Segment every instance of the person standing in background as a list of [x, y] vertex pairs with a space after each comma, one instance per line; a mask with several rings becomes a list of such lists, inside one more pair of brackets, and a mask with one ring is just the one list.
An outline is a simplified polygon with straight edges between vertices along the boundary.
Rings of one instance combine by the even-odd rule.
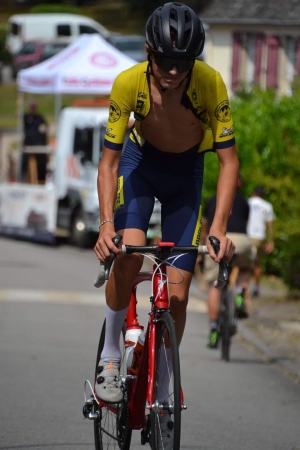
[[256, 254], [254, 272], [255, 285], [252, 292], [253, 296], [259, 296], [259, 289], [262, 272], [261, 259], [265, 254], [269, 254], [274, 250], [273, 231], [273, 223], [275, 216], [272, 204], [264, 200], [265, 191], [263, 186], [257, 185], [254, 189], [251, 197], [248, 202], [249, 202], [250, 210], [247, 232], [251, 240], [253, 245], [256, 249]]
[[[37, 103], [32, 99], [28, 104], [28, 111], [24, 113], [23, 119], [24, 133], [24, 142], [23, 140], [24, 147], [29, 146], [46, 146], [48, 143], [48, 125], [43, 115], [38, 112]], [[38, 180], [44, 182], [46, 178], [46, 174], [48, 157], [46, 153], [37, 153], [32, 156], [36, 159]], [[29, 159], [32, 155], [24, 152], [22, 155], [22, 179], [27, 180], [28, 163]]]

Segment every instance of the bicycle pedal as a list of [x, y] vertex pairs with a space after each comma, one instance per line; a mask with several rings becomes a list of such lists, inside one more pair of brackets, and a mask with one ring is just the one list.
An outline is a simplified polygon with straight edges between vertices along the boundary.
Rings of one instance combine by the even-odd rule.
[[86, 400], [86, 402], [83, 407], [83, 414], [84, 418], [91, 420], [97, 420], [99, 417], [99, 413], [98, 411], [94, 412], [92, 411], [94, 404], [94, 399], [91, 397]]

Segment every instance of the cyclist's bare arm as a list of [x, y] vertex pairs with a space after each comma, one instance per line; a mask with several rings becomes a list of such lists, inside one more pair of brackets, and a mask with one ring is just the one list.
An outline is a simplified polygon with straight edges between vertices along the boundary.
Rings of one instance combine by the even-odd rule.
[[[113, 220], [114, 214], [114, 206], [116, 198], [118, 178], [118, 170], [122, 151], [115, 151], [104, 147], [102, 159], [99, 164], [98, 173], [98, 179], [97, 183], [100, 213], [100, 223], [101, 223], [107, 220]], [[121, 251], [113, 244], [112, 239], [116, 234], [113, 222], [106, 222], [100, 227], [99, 236], [96, 244], [94, 250], [98, 258], [102, 261], [104, 261], [108, 259], [110, 255], [110, 251], [117, 254]]]
[[220, 168], [217, 189], [216, 209], [212, 225], [208, 233], [219, 239], [220, 243], [220, 250], [218, 256], [216, 256], [210, 244], [208, 242], [208, 250], [211, 257], [217, 262], [224, 261], [229, 262], [233, 255], [235, 250], [234, 244], [230, 239], [226, 238], [226, 232], [228, 219], [233, 202], [236, 190], [239, 167], [239, 163], [236, 150], [236, 145], [221, 150], [217, 150], [217, 154], [220, 162]]

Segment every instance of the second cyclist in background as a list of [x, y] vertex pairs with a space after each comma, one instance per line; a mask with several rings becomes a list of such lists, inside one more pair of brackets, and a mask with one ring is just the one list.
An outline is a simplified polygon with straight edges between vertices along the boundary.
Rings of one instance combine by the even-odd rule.
[[[249, 286], [251, 278], [255, 255], [253, 249], [250, 239], [247, 234], [247, 226], [249, 215], [249, 206], [247, 201], [238, 189], [242, 186], [242, 176], [239, 174], [236, 193], [227, 226], [227, 236], [236, 244], [236, 249], [234, 257], [232, 261], [234, 265], [238, 267], [238, 274], [236, 282], [236, 290], [235, 305], [237, 317], [241, 319], [249, 316], [251, 302], [249, 291]], [[218, 328], [218, 322], [220, 307], [221, 291], [215, 288], [213, 284], [217, 277], [219, 267], [210, 257], [205, 257], [204, 266], [205, 278], [209, 286], [208, 297], [208, 313], [210, 326], [210, 330], [208, 344], [208, 348], [217, 348], [219, 335]], [[216, 197], [215, 195], [208, 199], [205, 205], [203, 216], [203, 222], [202, 241], [204, 244], [214, 216], [216, 207]]]

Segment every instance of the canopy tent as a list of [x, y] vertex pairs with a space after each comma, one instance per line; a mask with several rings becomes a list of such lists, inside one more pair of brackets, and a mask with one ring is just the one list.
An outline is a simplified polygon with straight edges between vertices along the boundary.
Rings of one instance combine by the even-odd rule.
[[[106, 95], [110, 93], [114, 81], [119, 73], [133, 66], [137, 62], [124, 54], [107, 42], [103, 37], [98, 34], [82, 34], [78, 39], [63, 50], [51, 58], [37, 65], [27, 69], [22, 70], [18, 73], [17, 82], [19, 92], [18, 105], [18, 132], [20, 139], [20, 144], [19, 149], [22, 153], [23, 122], [24, 108], [24, 93], [39, 94], [55, 94], [55, 122], [57, 123], [58, 118], [61, 107], [61, 94], [94, 95]], [[18, 171], [20, 176], [20, 162]]]
[[102, 95], [109, 94], [114, 80], [121, 71], [125, 70], [134, 65], [136, 61], [128, 57], [110, 44], [102, 37], [97, 34], [83, 34], [78, 39], [56, 55], [49, 59], [37, 65], [19, 72], [17, 80], [19, 91], [23, 92], [41, 94], [95, 94]]

